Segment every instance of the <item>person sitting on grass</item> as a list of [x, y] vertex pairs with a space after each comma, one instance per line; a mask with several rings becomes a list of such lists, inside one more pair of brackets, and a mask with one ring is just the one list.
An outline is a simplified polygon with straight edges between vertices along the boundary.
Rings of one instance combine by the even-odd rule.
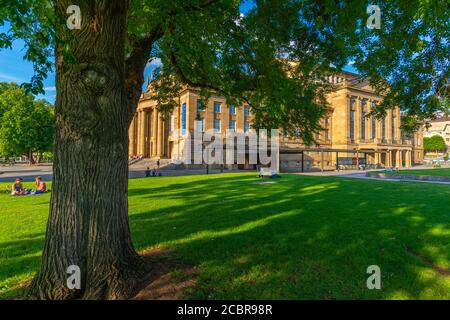
[[145, 177], [151, 177], [152, 176], [152, 172], [148, 166], [145, 172]]
[[20, 178], [16, 178], [15, 182], [12, 186], [12, 188], [11, 195], [16, 196], [24, 195], [26, 194], [26, 190], [24, 188], [22, 183], [22, 179]]
[[36, 186], [36, 190], [35, 190], [34, 194], [41, 194], [46, 192], [47, 191], [46, 187], [46, 183], [44, 182], [40, 176], [38, 176], [37, 178], [36, 176], [35, 182]]

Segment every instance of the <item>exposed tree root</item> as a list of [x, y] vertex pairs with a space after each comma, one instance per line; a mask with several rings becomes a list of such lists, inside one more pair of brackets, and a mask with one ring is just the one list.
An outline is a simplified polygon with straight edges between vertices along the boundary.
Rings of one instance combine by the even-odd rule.
[[[98, 272], [98, 274], [103, 274], [103, 277], [97, 277], [95, 281], [91, 281], [86, 284], [86, 290], [69, 290], [65, 283], [55, 285], [54, 281], [37, 277], [31, 281], [24, 282], [24, 287], [27, 287], [28, 294], [26, 299], [53, 300], [67, 300], [74, 299], [97, 300], [124, 300], [128, 299], [139, 300], [169, 299], [174, 300], [182, 299], [186, 291], [195, 287], [195, 267], [184, 264], [176, 260], [171, 252], [157, 248], [142, 252], [133, 262], [121, 267], [111, 267]], [[16, 297], [12, 299], [23, 299], [23, 297]], [[121, 272], [118, 270], [125, 270]]]

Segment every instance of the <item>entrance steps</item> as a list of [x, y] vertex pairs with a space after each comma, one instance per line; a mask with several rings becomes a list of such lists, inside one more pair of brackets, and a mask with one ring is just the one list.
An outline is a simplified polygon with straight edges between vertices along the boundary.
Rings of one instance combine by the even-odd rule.
[[[130, 165], [130, 167], [134, 170], [146, 170], [146, 168], [154, 169], [157, 168], [157, 158], [144, 158], [139, 161], [135, 163]], [[172, 159], [160, 159], [160, 169], [163, 170], [169, 170], [184, 169], [185, 165], [179, 164], [174, 163]]]

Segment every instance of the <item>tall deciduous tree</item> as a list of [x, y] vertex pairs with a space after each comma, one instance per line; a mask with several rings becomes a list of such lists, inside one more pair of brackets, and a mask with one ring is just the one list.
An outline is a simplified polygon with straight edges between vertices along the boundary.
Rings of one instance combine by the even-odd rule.
[[[256, 127], [294, 129], [305, 142], [311, 142], [327, 107], [326, 94], [333, 88], [324, 78], [336, 73], [352, 58], [365, 74], [375, 77], [372, 83], [382, 90], [388, 81], [390, 88], [401, 93], [395, 96], [403, 109], [416, 116], [427, 115], [445, 107], [448, 91], [440, 87], [448, 78], [448, 12], [443, 1], [379, 1], [382, 9], [381, 29], [366, 30], [366, 1], [259, 0], [251, 1], [225, 0], [55, 0], [7, 0], [0, 10], [0, 21], [10, 21], [10, 32], [0, 35], [0, 43], [7, 48], [15, 38], [25, 38], [27, 47], [26, 58], [34, 62], [36, 73], [28, 87], [33, 90], [42, 89], [42, 81], [50, 67], [49, 51], [54, 49], [55, 57], [57, 96], [56, 103], [56, 129], [53, 189], [45, 246], [41, 266], [32, 284], [30, 293], [41, 298], [123, 298], [129, 296], [145, 270], [132, 245], [127, 216], [128, 128], [142, 91], [144, 68], [151, 58], [160, 58], [164, 66], [164, 72], [158, 85], [156, 98], [162, 111], [172, 110], [178, 87], [185, 84], [203, 88], [202, 95], [206, 97], [215, 90], [234, 103], [244, 102], [251, 105]], [[74, 263], [82, 270], [82, 291], [70, 291], [66, 286], [66, 268]], [[70, 30], [66, 25], [67, 7], [78, 4], [81, 14], [81, 29]], [[434, 80], [416, 83], [417, 73]], [[395, 34], [394, 41], [387, 33], [389, 29]], [[413, 98], [415, 105], [407, 104]]]
[[30, 156], [34, 153], [52, 152], [53, 144], [54, 122], [54, 113], [53, 106], [43, 100], [35, 101], [32, 95], [16, 84], [0, 83], [0, 154], [6, 156], [19, 156], [26, 155]]

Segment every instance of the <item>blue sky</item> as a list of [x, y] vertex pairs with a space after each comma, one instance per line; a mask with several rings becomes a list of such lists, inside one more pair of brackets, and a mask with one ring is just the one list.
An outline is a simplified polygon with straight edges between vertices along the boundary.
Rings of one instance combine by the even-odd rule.
[[[15, 41], [11, 50], [7, 49], [0, 50], [0, 82], [15, 82], [20, 84], [25, 82], [29, 82], [34, 73], [32, 63], [24, 60], [23, 57], [25, 55], [24, 42], [20, 40]], [[56, 96], [55, 81], [55, 74], [50, 74], [44, 83], [45, 87], [45, 94], [38, 97], [39, 98], [44, 98], [53, 103]], [[5, 32], [6, 28], [4, 27], [0, 27], [0, 32]]]
[[[7, 49], [0, 50], [0, 82], [15, 82], [20, 84], [29, 81], [33, 75], [33, 70], [32, 63], [23, 59], [25, 53], [23, 40], [18, 40], [14, 42], [11, 50]], [[37, 97], [39, 99], [45, 99], [52, 103], [54, 103], [56, 97], [55, 78], [55, 74], [51, 73], [45, 81], [44, 86], [45, 94]], [[147, 76], [151, 73], [152, 69], [160, 63], [158, 59], [149, 63], [145, 71], [145, 75]], [[252, 0], [242, 2], [241, 10], [244, 14], [246, 12], [252, 7]], [[8, 25], [0, 26], [0, 33], [5, 33], [8, 29]], [[356, 70], [350, 66], [346, 66], [345, 70], [355, 72]]]

